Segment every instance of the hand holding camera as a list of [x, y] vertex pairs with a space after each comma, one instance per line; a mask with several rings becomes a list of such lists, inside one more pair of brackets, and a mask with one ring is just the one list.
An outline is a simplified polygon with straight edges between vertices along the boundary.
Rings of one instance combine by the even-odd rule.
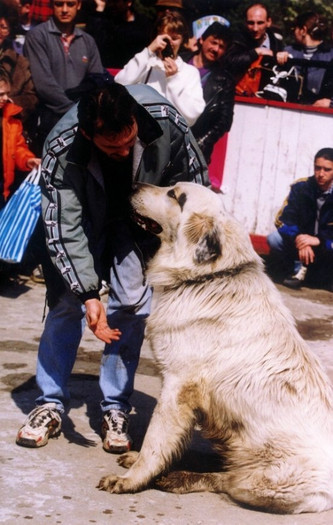
[[176, 59], [177, 57], [174, 51], [170, 41], [170, 36], [164, 33], [157, 36], [151, 43], [148, 47], [149, 50], [159, 56], [163, 61], [166, 77], [174, 76], [178, 71], [178, 67], [176, 63]]
[[166, 44], [165, 48], [161, 50], [161, 52], [163, 59], [167, 58], [168, 57], [174, 58], [174, 55], [173, 50], [169, 41], [167, 38], [163, 38], [164, 42], [166, 42]]
[[148, 48], [151, 52], [155, 53], [161, 57], [163, 59], [167, 57], [175, 58], [174, 57], [174, 55], [172, 47], [170, 43], [169, 36], [165, 34], [160, 34], [152, 41], [148, 47]]

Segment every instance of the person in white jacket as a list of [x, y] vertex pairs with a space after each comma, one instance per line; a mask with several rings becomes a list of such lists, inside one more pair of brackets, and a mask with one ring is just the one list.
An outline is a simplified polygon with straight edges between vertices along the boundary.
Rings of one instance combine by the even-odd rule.
[[164, 16], [157, 20], [155, 27], [155, 38], [148, 46], [134, 56], [115, 77], [115, 81], [124, 85], [143, 83], [152, 87], [171, 102], [187, 121], [188, 125], [192, 126], [203, 111], [205, 106], [199, 71], [195, 67], [184, 62], [178, 54], [180, 47], [188, 41], [188, 31], [186, 23], [182, 15], [176, 12], [168, 11]]

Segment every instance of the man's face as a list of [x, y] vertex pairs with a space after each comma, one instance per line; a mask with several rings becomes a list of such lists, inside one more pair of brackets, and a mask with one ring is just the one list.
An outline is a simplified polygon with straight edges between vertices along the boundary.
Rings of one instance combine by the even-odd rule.
[[137, 138], [138, 128], [136, 121], [135, 120], [132, 126], [117, 134], [115, 133], [107, 133], [95, 134], [92, 140], [96, 147], [106, 154], [110, 158], [116, 161], [120, 162], [124, 160], [129, 156]]
[[10, 31], [10, 27], [7, 20], [3, 18], [0, 18], [0, 45], [2, 45], [5, 39], [9, 37]]
[[53, 16], [60, 24], [71, 25], [74, 21], [76, 17], [77, 13], [81, 7], [81, 2], [77, 0], [53, 0]]
[[254, 6], [247, 11], [246, 22], [247, 27], [252, 37], [260, 44], [262, 43], [265, 37], [266, 32], [267, 28], [271, 26], [271, 18], [268, 18], [267, 13], [265, 9], [259, 6]]
[[208, 62], [211, 63], [216, 61], [221, 58], [224, 54], [226, 50], [226, 45], [222, 39], [217, 38], [211, 35], [204, 40], [200, 37], [199, 41], [201, 45], [201, 51], [202, 57], [204, 62]]
[[314, 173], [316, 181], [319, 187], [322, 191], [326, 191], [330, 188], [333, 183], [333, 162], [320, 157], [315, 159], [314, 166]]

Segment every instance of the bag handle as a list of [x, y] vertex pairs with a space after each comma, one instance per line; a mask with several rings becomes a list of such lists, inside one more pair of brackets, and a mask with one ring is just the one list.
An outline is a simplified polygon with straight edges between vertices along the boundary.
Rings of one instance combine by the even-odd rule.
[[38, 185], [40, 180], [41, 174], [41, 164], [37, 165], [39, 166], [34, 167], [25, 179], [25, 182], [29, 182], [33, 184]]

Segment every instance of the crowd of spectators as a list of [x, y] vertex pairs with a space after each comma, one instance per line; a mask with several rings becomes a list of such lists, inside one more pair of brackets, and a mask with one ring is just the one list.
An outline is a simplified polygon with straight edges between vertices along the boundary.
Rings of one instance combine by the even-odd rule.
[[[278, 64], [278, 68], [288, 68], [293, 59], [298, 59], [297, 70], [302, 79], [303, 89], [298, 102], [326, 107], [333, 106], [333, 66], [326, 67], [333, 59], [329, 21], [316, 13], [299, 13], [293, 26], [294, 44], [285, 47], [282, 32], [275, 25], [265, 3], [253, 3], [245, 9], [242, 27], [227, 28], [228, 22], [221, 24], [219, 16], [211, 16], [211, 22], [222, 34], [223, 52], [212, 58], [202, 57], [206, 46], [214, 36], [208, 34], [205, 42], [193, 34], [188, 5], [181, 0], [157, 0], [148, 13], [143, 14], [136, 9], [134, 0], [16, 0], [2, 0], [0, 7], [0, 64], [9, 71], [12, 79], [11, 100], [21, 107], [24, 129], [38, 155], [47, 133], [74, 102], [73, 97], [79, 93], [75, 91], [91, 72], [100, 72], [102, 67], [112, 72], [120, 71], [115, 79], [123, 84], [148, 83], [173, 103], [186, 117], [190, 126], [195, 125], [195, 134], [199, 141], [208, 134], [204, 128], [207, 124], [214, 129], [214, 138], [205, 155], [209, 162], [213, 144], [229, 130], [232, 122], [233, 94], [252, 96], [261, 93], [272, 77], [272, 66]], [[173, 43], [165, 27], [158, 24], [165, 15], [179, 17], [184, 21], [177, 50], [173, 44], [173, 57], [163, 56], [166, 39]], [[223, 119], [218, 119], [216, 100], [217, 87], [225, 93]], [[63, 42], [62, 24], [70, 19], [72, 27], [67, 49]], [[198, 91], [198, 78], [191, 67], [186, 67], [186, 62], [199, 70], [202, 82]], [[314, 67], [308, 67], [311, 60], [321, 61]]]
[[[234, 27], [222, 16], [204, 15], [194, 23], [182, 0], [156, 0], [151, 10], [143, 14], [136, 9], [134, 0], [2, 0], [0, 7], [0, 66], [6, 69], [11, 79], [10, 101], [23, 109], [19, 114], [23, 127], [23, 133], [31, 150], [37, 158], [41, 156], [44, 140], [51, 129], [89, 86], [89, 75], [107, 75], [112, 73], [116, 82], [126, 85], [140, 83], [148, 84], [158, 91], [185, 117], [204, 155], [206, 162], [210, 164], [214, 145], [231, 129], [235, 95], [272, 97], [278, 100], [290, 100], [276, 82], [272, 93], [266, 89], [276, 72], [276, 67], [288, 71], [293, 63], [303, 89], [297, 95], [297, 102], [322, 107], [333, 107], [333, 50], [330, 31], [330, 21], [315, 12], [298, 13], [291, 31], [295, 42], [286, 47], [283, 33], [274, 24], [270, 13], [265, 3], [253, 3], [245, 9], [242, 27]], [[1, 168], [0, 181], [4, 184], [5, 171]], [[201, 33], [194, 30], [195, 25], [202, 28]]]

